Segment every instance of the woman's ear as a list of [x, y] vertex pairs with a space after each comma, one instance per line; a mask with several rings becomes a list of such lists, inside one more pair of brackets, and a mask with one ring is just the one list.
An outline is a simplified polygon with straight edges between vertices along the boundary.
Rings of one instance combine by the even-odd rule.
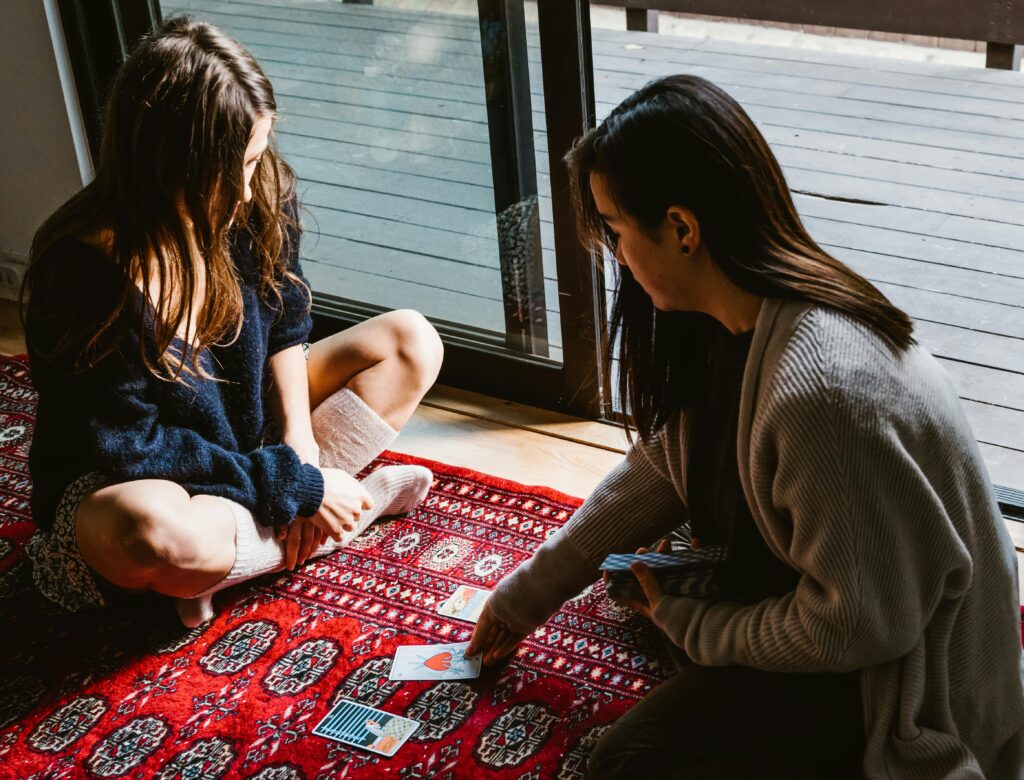
[[701, 240], [699, 223], [692, 211], [681, 206], [671, 206], [667, 213], [667, 223], [672, 232], [672, 240], [678, 244], [679, 250], [682, 254], [692, 256], [697, 252]]

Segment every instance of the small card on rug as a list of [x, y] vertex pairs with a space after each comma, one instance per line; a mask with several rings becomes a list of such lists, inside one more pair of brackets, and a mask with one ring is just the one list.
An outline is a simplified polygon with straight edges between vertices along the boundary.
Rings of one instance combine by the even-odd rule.
[[462, 585], [444, 602], [440, 605], [438, 612], [443, 615], [457, 619], [474, 623], [478, 621], [484, 605], [492, 592]]
[[420, 724], [416, 721], [355, 702], [341, 699], [313, 729], [313, 734], [386, 756], [393, 756], [401, 746], [416, 730]]
[[481, 655], [467, 656], [465, 652], [469, 642], [447, 644], [429, 645], [405, 645], [397, 648], [389, 676], [390, 680], [442, 680], [478, 678], [480, 674]]

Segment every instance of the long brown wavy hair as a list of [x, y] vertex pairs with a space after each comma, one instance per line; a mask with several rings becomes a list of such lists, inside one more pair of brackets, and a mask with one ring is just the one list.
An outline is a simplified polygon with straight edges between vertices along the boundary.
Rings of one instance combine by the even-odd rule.
[[[798, 215], [780, 166], [760, 132], [739, 104], [716, 85], [696, 76], [676, 75], [654, 80], [622, 102], [600, 125], [578, 141], [566, 156], [579, 231], [587, 247], [598, 256], [615, 248], [589, 188], [591, 174], [601, 174], [617, 207], [653, 236], [673, 204], [693, 211], [713, 262], [734, 285], [755, 295], [812, 302], [839, 310], [872, 330], [896, 353], [914, 344], [911, 319], [868, 281], [825, 251], [811, 238]], [[620, 396], [640, 436], [648, 439], [676, 412], [687, 407], [705, 370], [712, 333], [719, 325], [702, 313], [658, 311], [628, 270], [617, 266], [618, 275], [611, 321], [611, 340], [619, 348], [620, 365], [618, 385]]]
[[[242, 326], [243, 306], [240, 276], [229, 250], [231, 230], [248, 230], [259, 274], [259, 295], [281, 310], [281, 280], [300, 281], [286, 265], [293, 242], [298, 240], [297, 214], [293, 208], [296, 177], [277, 152], [273, 134], [251, 180], [252, 200], [242, 204], [244, 156], [256, 120], [277, 114], [272, 86], [249, 51], [214, 27], [184, 16], [169, 19], [137, 44], [116, 75], [108, 97], [96, 178], [55, 212], [36, 232], [21, 298], [32, 291], [35, 261], [63, 237], [112, 236], [107, 252], [125, 281], [117, 304], [103, 323], [81, 323], [90, 335], [84, 345], [71, 327], [65, 346], [76, 351], [74, 366], [80, 370], [96, 364], [117, 347], [116, 325], [133, 307], [138, 282], [150, 302], [153, 325], [151, 335], [145, 325], [145, 305], [139, 313], [138, 330], [143, 340], [141, 359], [148, 370], [159, 379], [177, 380], [197, 374], [210, 379], [198, 359], [210, 346], [234, 341]], [[195, 316], [196, 326], [185, 350], [172, 347], [173, 339]], [[155, 301], [149, 293], [155, 280], [160, 292]]]

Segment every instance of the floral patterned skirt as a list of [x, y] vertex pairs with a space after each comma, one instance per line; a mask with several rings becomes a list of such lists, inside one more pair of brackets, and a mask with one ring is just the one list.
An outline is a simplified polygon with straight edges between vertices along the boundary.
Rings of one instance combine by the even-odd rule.
[[49, 531], [37, 530], [27, 546], [27, 553], [33, 564], [33, 579], [38, 590], [48, 599], [70, 612], [104, 606], [105, 601], [95, 575], [82, 558], [77, 543], [75, 522], [78, 507], [83, 498], [102, 484], [103, 477], [92, 471], [76, 479], [66, 488], [59, 501], [53, 526]]

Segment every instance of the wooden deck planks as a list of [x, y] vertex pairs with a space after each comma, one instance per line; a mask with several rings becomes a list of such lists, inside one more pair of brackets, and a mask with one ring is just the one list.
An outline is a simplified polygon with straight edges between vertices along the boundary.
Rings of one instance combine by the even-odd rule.
[[[996, 480], [1024, 488], [1024, 209], [1024, 81], [1019, 75], [708, 41], [594, 29], [595, 82], [600, 115], [650, 78], [673, 72], [693, 72], [713, 79], [744, 104], [777, 152], [811, 232], [828, 249], [873, 280], [918, 321], [918, 338], [942, 360], [958, 388]], [[439, 317], [500, 330], [502, 319], [478, 28], [474, 19], [323, 2], [177, 0], [164, 11], [188, 10], [223, 26], [252, 48], [277, 86], [281, 111], [280, 144], [302, 179], [305, 202], [322, 235], [305, 248], [310, 276], [320, 290], [395, 306], [413, 305]], [[534, 112], [541, 193], [547, 196], [546, 153], [535, 28], [530, 30]], [[542, 225], [552, 324], [557, 325], [550, 223]], [[550, 214], [549, 201], [542, 197], [542, 214]], [[851, 197], [880, 205], [843, 202]]]

